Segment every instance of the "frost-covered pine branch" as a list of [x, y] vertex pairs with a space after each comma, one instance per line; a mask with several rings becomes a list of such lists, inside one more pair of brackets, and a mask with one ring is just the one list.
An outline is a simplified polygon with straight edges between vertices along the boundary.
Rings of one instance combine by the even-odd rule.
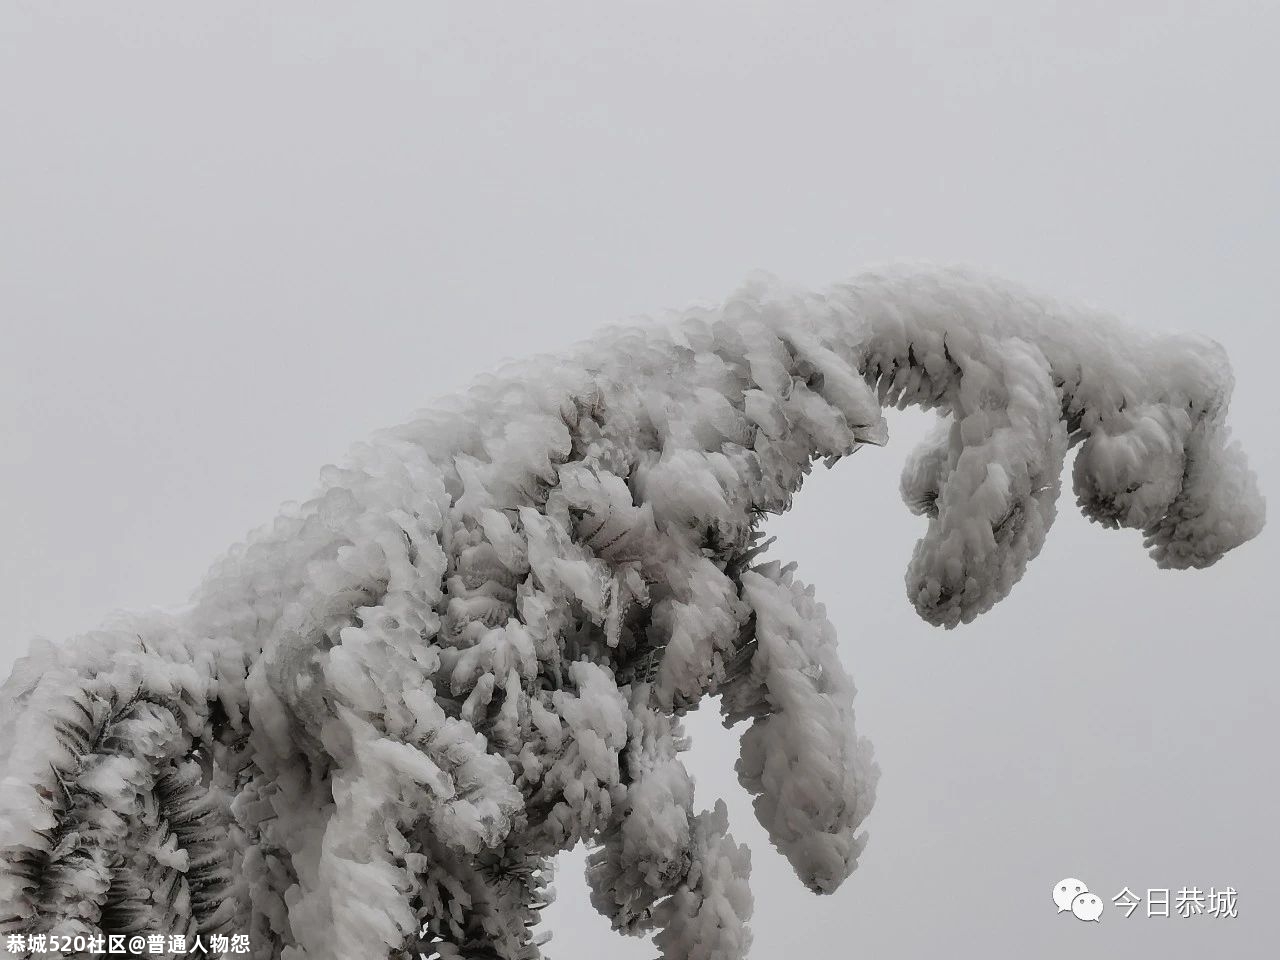
[[906, 573], [909, 598], [924, 619], [950, 628], [991, 608], [1021, 576], [1052, 524], [1067, 447], [1080, 444], [1072, 480], [1081, 509], [1100, 524], [1140, 529], [1160, 566], [1205, 567], [1262, 528], [1263, 500], [1224, 423], [1232, 382], [1221, 348], [1203, 338], [1155, 336], [966, 271], [897, 267], [810, 295], [756, 281], [716, 309], [691, 310], [666, 327], [615, 329], [563, 358], [541, 358], [480, 380], [468, 393], [355, 449], [346, 466], [325, 470], [321, 492], [221, 560], [183, 613], [132, 616], [58, 646], [41, 645], [17, 665], [0, 702], [0, 931], [32, 933], [249, 933], [255, 956], [341, 960], [409, 956], [532, 958], [553, 855], [587, 840], [593, 904], [623, 933], [653, 933], [662, 957], [731, 960], [749, 949], [749, 853], [729, 836], [724, 805], [697, 813], [679, 716], [709, 694], [720, 694], [726, 723], [748, 721], [736, 770], [773, 842], [814, 892], [833, 892], [857, 865], [878, 773], [869, 744], [854, 732], [853, 692], [823, 607], [786, 566], [762, 557], [761, 518], [785, 511], [815, 459], [831, 462], [887, 438], [881, 407], [917, 405], [940, 413], [939, 431], [908, 460], [901, 491], [929, 524]]

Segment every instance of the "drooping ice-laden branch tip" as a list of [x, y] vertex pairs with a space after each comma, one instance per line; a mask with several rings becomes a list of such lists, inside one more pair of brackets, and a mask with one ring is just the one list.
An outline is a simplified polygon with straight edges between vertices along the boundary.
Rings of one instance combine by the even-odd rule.
[[691, 310], [669, 325], [612, 330], [564, 358], [541, 358], [480, 380], [472, 390], [356, 448], [345, 465], [324, 470], [320, 491], [219, 561], [183, 613], [133, 615], [60, 645], [39, 644], [13, 671], [0, 702], [0, 932], [248, 934], [256, 957], [348, 959], [396, 956], [536, 958], [553, 855], [588, 840], [592, 902], [620, 932], [653, 934], [663, 957], [739, 958], [749, 949], [749, 852], [730, 837], [724, 805], [696, 813], [680, 715], [715, 693], [727, 723], [747, 722], [736, 771], [772, 841], [814, 892], [833, 892], [857, 865], [879, 774], [869, 744], [854, 731], [853, 692], [822, 604], [760, 541], [762, 518], [785, 511], [811, 466], [887, 440], [883, 407], [936, 409], [940, 427], [905, 464], [902, 497], [928, 524], [907, 571], [908, 597], [925, 620], [951, 628], [987, 610], [1016, 584], [1052, 524], [1068, 447], [1079, 445], [1071, 479], [1082, 511], [1105, 526], [1137, 528], [1161, 567], [1205, 567], [1261, 530], [1265, 510], [1255, 482], [1224, 423], [1233, 382], [1222, 349], [1203, 338], [1158, 336], [964, 270], [906, 267], [873, 272], [814, 295], [755, 280], [716, 309]]

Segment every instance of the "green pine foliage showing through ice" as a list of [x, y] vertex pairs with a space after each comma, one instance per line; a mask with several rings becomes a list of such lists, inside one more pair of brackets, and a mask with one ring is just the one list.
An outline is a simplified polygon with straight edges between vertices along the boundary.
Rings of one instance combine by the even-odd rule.
[[692, 310], [665, 326], [612, 330], [565, 358], [541, 358], [479, 380], [468, 393], [355, 449], [345, 466], [326, 469], [319, 492], [218, 562], [183, 613], [135, 615], [59, 645], [39, 645], [17, 665], [0, 701], [0, 933], [249, 933], [254, 956], [332, 960], [418, 956], [530, 960], [554, 854], [588, 841], [592, 903], [624, 934], [652, 934], [662, 957], [731, 960], [749, 951], [749, 852], [730, 837], [724, 805], [696, 811], [680, 715], [708, 695], [720, 694], [726, 724], [745, 723], [737, 771], [771, 840], [815, 893], [835, 891], [862, 855], [879, 770], [854, 725], [853, 692], [822, 604], [760, 541], [761, 518], [785, 511], [815, 459], [832, 463], [887, 436], [881, 409], [917, 405], [939, 413], [938, 432], [907, 460], [902, 497], [928, 523], [906, 575], [908, 597], [924, 619], [948, 628], [973, 619], [1008, 593], [1042, 545], [1056, 508], [1067, 447], [1079, 444], [1072, 480], [1081, 510], [1104, 526], [1138, 528], [1160, 566], [1203, 567], [1259, 532], [1265, 512], [1255, 482], [1224, 423], [1232, 382], [1221, 348], [1204, 338], [1156, 336], [967, 271], [910, 266], [869, 273], [815, 295], [756, 280], [716, 309]]

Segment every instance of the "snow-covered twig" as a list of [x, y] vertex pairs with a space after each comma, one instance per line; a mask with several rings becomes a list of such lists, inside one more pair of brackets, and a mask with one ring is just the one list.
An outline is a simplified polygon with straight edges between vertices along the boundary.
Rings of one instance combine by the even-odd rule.
[[887, 438], [882, 406], [935, 408], [941, 428], [906, 464], [903, 498], [929, 521], [907, 573], [908, 595], [924, 619], [950, 628], [989, 609], [1021, 576], [1053, 519], [1067, 447], [1080, 443], [1072, 480], [1082, 510], [1103, 525], [1139, 528], [1161, 566], [1206, 566], [1259, 531], [1265, 511], [1254, 481], [1224, 423], [1232, 382], [1221, 348], [1203, 338], [1156, 336], [967, 271], [909, 267], [871, 272], [817, 295], [755, 280], [718, 308], [689, 311], [667, 326], [612, 330], [563, 358], [540, 358], [482, 379], [468, 392], [356, 449], [346, 465], [325, 470], [321, 491], [220, 561], [182, 615], [126, 617], [110, 629], [35, 650], [15, 668], [0, 703], [0, 932], [248, 934], [256, 957], [534, 957], [551, 856], [586, 839], [594, 904], [623, 932], [654, 931], [663, 956], [727, 959], [746, 955], [749, 854], [729, 837], [723, 807], [695, 814], [679, 714], [719, 692], [727, 722], [749, 720], [737, 769], [771, 838], [813, 891], [833, 891], [856, 866], [879, 771], [854, 727], [853, 692], [822, 605], [788, 568], [757, 556], [760, 518], [786, 510], [815, 459], [831, 462]]

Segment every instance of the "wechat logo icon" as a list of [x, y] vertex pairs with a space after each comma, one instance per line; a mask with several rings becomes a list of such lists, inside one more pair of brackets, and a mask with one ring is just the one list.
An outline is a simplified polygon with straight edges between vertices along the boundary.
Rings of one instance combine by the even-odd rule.
[[1087, 885], [1083, 881], [1073, 878], [1065, 878], [1054, 886], [1052, 894], [1053, 900], [1058, 909], [1058, 913], [1071, 912], [1077, 919], [1088, 922], [1095, 922], [1099, 920], [1103, 911], [1102, 899], [1088, 891]]

